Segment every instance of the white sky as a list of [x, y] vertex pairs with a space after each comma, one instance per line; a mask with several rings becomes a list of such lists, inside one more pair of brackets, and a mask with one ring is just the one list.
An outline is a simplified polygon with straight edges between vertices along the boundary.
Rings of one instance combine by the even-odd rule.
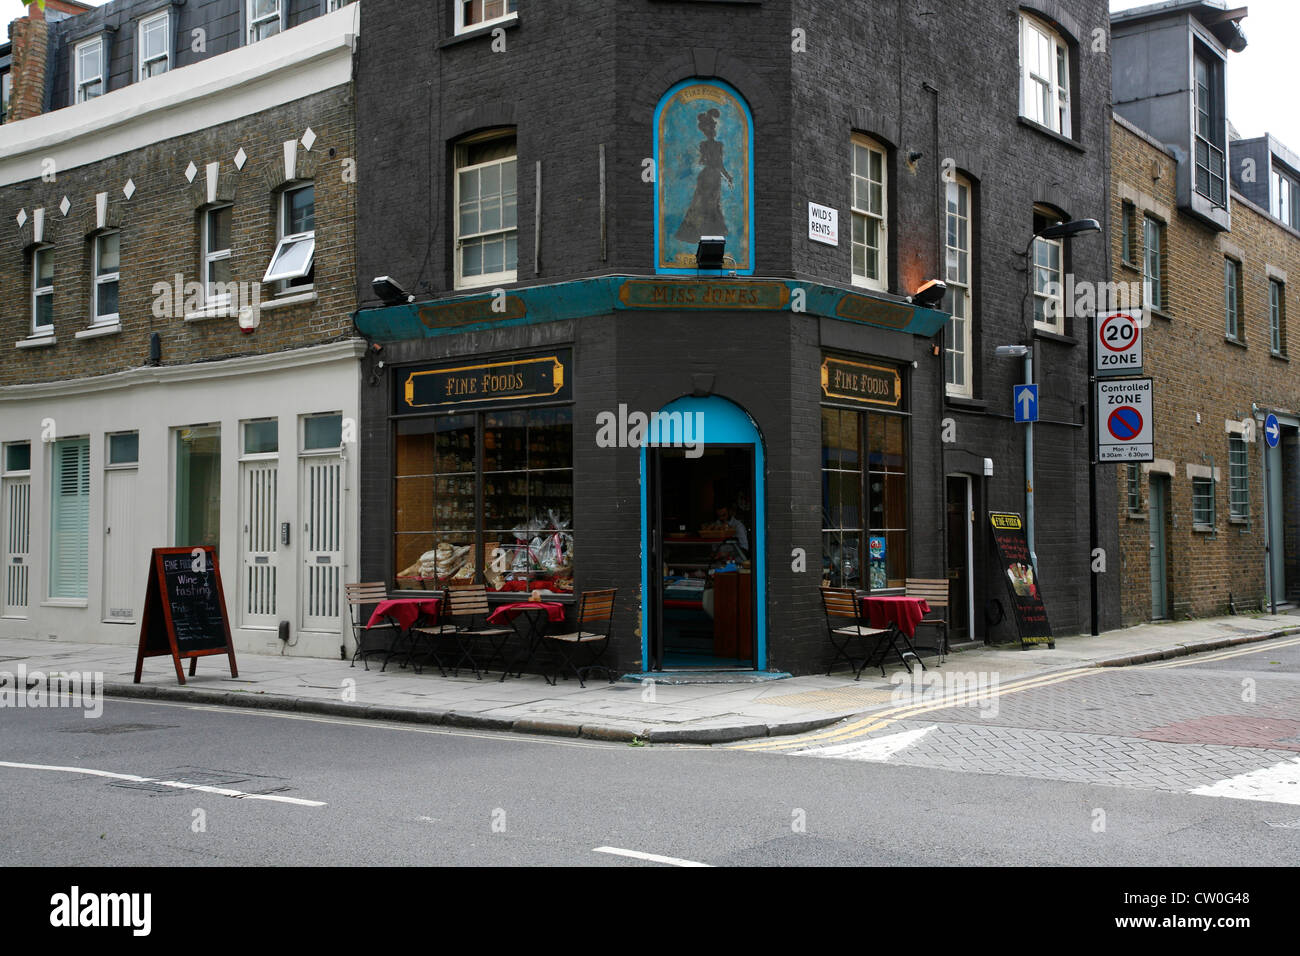
[[[1246, 5], [1250, 12], [1242, 22], [1248, 41], [1248, 47], [1241, 54], [1230, 54], [1228, 60], [1228, 117], [1243, 137], [1250, 138], [1270, 131], [1294, 151], [1300, 152], [1300, 104], [1295, 95], [1297, 87], [1293, 62], [1297, 55], [1297, 42], [1300, 38], [1300, 0], [1228, 0], [1228, 6]], [[0, 0], [0, 31], [14, 18], [24, 15], [26, 7], [18, 0]], [[1110, 8], [1113, 12], [1146, 5], [1153, 0], [1111, 0]]]

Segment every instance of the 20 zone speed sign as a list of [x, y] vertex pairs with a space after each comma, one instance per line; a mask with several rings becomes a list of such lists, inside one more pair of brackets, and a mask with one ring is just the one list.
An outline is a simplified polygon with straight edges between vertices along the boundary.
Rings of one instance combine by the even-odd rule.
[[1096, 359], [1094, 375], [1133, 375], [1142, 372], [1142, 311], [1119, 311], [1098, 315], [1095, 330], [1097, 338], [1095, 351]]

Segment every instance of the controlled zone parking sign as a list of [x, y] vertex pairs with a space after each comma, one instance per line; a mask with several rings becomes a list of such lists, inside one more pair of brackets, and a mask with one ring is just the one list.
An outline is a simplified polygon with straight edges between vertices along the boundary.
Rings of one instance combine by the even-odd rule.
[[1154, 436], [1153, 423], [1152, 378], [1136, 379], [1116, 379], [1097, 382], [1097, 411], [1096, 422], [1097, 462], [1148, 462], [1153, 460]]

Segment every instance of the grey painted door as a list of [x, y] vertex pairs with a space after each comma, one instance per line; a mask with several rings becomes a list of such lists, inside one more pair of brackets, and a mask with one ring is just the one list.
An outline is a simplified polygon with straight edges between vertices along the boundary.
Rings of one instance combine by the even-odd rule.
[[1148, 519], [1149, 529], [1151, 600], [1151, 616], [1154, 621], [1168, 618], [1168, 582], [1166, 528], [1168, 501], [1168, 482], [1165, 477], [1152, 474], [1150, 480], [1149, 511]]

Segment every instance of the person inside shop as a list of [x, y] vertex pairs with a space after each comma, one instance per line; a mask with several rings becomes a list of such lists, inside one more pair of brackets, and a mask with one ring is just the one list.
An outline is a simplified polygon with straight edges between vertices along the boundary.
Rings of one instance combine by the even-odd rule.
[[723, 505], [717, 509], [716, 513], [718, 525], [728, 528], [728, 538], [734, 538], [739, 548], [743, 553], [747, 554], [749, 550], [749, 542], [746, 527], [734, 514], [730, 507]]

